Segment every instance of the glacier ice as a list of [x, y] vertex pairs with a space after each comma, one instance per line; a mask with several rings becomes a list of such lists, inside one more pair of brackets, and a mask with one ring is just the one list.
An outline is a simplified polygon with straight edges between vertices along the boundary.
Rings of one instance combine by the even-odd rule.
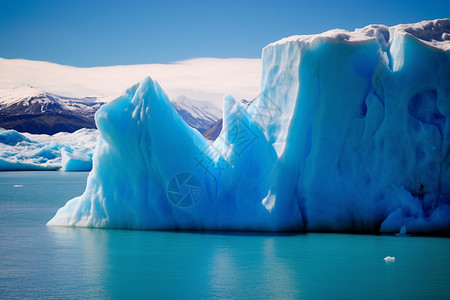
[[99, 136], [94, 155], [93, 165], [84, 194], [69, 201], [47, 224], [52, 225], [142, 229], [200, 229], [398, 232], [404, 227], [409, 232], [450, 232], [450, 124], [446, 121], [450, 115], [450, 19], [389, 27], [375, 24], [355, 31], [334, 30], [317, 35], [289, 37], [263, 48], [261, 94], [247, 107], [229, 96], [224, 97], [223, 129], [217, 140], [211, 145], [196, 131], [187, 126], [175, 112], [162, 88], [149, 77], [125, 92], [122, 96], [101, 108], [96, 115]]
[[90, 171], [92, 168], [92, 157], [86, 154], [81, 151], [62, 148], [61, 152], [62, 168], [63, 171]]
[[5, 130], [0, 128], [0, 143], [11, 146], [15, 146], [19, 143], [22, 142], [31, 142], [30, 140], [21, 134], [14, 130]]
[[73, 133], [68, 133], [62, 132], [54, 135], [38, 134], [20, 133], [14, 130], [7, 130], [0, 128], [0, 171], [39, 170], [54, 170], [75, 171], [90, 171], [92, 167], [92, 156], [96, 142], [97, 135], [97, 131], [93, 129], [81, 129]]

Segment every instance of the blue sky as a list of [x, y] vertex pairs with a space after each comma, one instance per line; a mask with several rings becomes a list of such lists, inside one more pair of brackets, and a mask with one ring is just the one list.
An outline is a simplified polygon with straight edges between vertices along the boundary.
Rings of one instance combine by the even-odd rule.
[[166, 63], [198, 57], [208, 57], [227, 58], [232, 57], [259, 58], [263, 47], [269, 43], [290, 35], [319, 33], [334, 28], [352, 29], [374, 23], [390, 25], [417, 22], [422, 20], [450, 17], [450, 1], [381, 0], [339, 1], [324, 0], [304, 1], [283, 0], [277, 1], [233, 1], [153, 1], [79, 0], [75, 1], [61, 0], [0, 0], [0, 58], [21, 58], [46, 61], [81, 67], [153, 63]]

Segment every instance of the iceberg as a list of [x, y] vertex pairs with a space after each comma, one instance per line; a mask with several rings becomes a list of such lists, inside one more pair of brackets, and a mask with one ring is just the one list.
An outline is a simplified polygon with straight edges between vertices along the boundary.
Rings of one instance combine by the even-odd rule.
[[85, 192], [60, 209], [47, 225], [139, 229], [252, 230], [283, 231], [382, 232], [398, 232], [404, 227], [411, 233], [450, 233], [450, 125], [447, 120], [450, 115], [450, 18], [396, 26], [371, 25], [353, 32], [333, 30], [317, 35], [288, 37], [263, 48], [261, 93], [251, 104], [244, 105], [230, 96], [224, 97], [223, 128], [215, 143], [209, 143], [178, 116], [161, 87], [149, 77], [129, 89], [118, 99], [101, 107], [95, 116], [99, 135]]

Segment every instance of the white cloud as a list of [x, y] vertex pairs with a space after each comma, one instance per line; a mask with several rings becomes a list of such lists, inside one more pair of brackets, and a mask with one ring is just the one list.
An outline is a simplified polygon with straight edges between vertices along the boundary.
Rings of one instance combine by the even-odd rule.
[[252, 99], [258, 95], [261, 75], [261, 59], [253, 59], [231, 58], [230, 59], [204, 58], [191, 59], [170, 64], [155, 64], [82, 68], [67, 66], [46, 62], [17, 59], [6, 59], [0, 58], [0, 88], [12, 88], [26, 83], [49, 92], [65, 96], [82, 97], [88, 96], [109, 97], [115, 97], [121, 94], [126, 88], [148, 76], [158, 81], [170, 98], [182, 95], [199, 100], [211, 101], [220, 107], [222, 106], [222, 99], [224, 95], [231, 94], [237, 99]]

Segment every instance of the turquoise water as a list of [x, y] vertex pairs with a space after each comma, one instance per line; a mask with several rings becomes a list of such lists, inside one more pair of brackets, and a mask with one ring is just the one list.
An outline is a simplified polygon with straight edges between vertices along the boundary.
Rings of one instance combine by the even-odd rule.
[[[431, 237], [404, 237], [337, 234], [284, 234], [165, 232], [60, 228], [48, 228], [44, 225], [67, 200], [82, 193], [88, 173], [36, 172], [0, 172], [0, 299], [19, 298], [66, 298], [75, 299], [98, 298], [184, 298], [215, 297], [260, 299], [265, 298], [343, 298], [403, 299], [450, 298], [450, 239]], [[385, 263], [383, 258], [389, 255], [397, 257], [395, 263]]]

